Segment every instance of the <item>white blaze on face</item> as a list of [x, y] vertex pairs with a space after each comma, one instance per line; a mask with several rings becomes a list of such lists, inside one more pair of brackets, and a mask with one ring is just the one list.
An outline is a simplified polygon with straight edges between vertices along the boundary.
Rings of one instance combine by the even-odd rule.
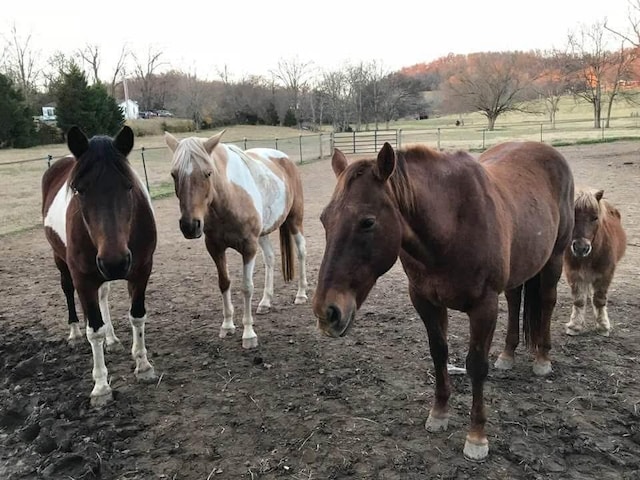
[[[286, 207], [286, 190], [284, 182], [266, 165], [249, 157], [247, 161], [252, 163], [250, 170], [244, 160], [232, 149], [228, 149], [227, 176], [229, 180], [242, 188], [249, 194], [253, 201], [256, 209], [261, 218], [263, 232], [272, 230], [278, 220], [282, 218]], [[267, 162], [271, 162], [268, 156], [279, 158], [285, 155], [281, 152], [269, 149], [252, 149], [251, 152], [259, 154]]]
[[73, 196], [67, 182], [65, 182], [57, 193], [44, 219], [44, 226], [49, 227], [58, 235], [64, 245], [67, 246], [66, 223], [66, 214], [68, 206]]

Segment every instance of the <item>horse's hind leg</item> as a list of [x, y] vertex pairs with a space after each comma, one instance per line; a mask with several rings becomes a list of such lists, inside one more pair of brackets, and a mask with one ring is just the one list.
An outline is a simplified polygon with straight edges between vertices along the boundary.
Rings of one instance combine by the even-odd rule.
[[136, 367], [134, 372], [137, 379], [144, 381], [153, 381], [156, 377], [155, 372], [153, 367], [148, 360], [145, 339], [145, 323], [147, 319], [145, 303], [146, 288], [151, 270], [151, 264], [145, 271], [128, 281], [128, 289], [131, 299], [131, 306], [129, 314], [129, 318], [132, 329], [132, 345], [131, 354], [136, 363]]
[[609, 336], [611, 327], [607, 309], [607, 299], [608, 289], [611, 282], [612, 274], [598, 277], [593, 283], [593, 305], [595, 317], [596, 329], [597, 333], [604, 336]]
[[551, 321], [553, 313], [557, 300], [557, 284], [562, 273], [563, 263], [562, 255], [552, 255], [552, 256], [540, 273], [540, 309], [541, 317], [539, 330], [533, 339], [533, 344], [537, 346], [533, 369], [534, 374], [541, 376], [548, 375], [552, 370], [551, 361], [549, 357], [549, 352], [551, 348]]
[[521, 285], [513, 289], [504, 292], [507, 300], [508, 308], [508, 321], [505, 347], [504, 351], [500, 354], [495, 364], [495, 368], [503, 370], [508, 370], [513, 368], [515, 355], [515, 351], [519, 343], [519, 321], [522, 299], [522, 292], [523, 286]]
[[265, 280], [263, 296], [257, 308], [257, 314], [264, 314], [269, 312], [271, 308], [271, 304], [273, 296], [274, 266], [275, 257], [272, 245], [268, 235], [259, 237], [259, 241], [265, 265]]
[[68, 323], [70, 328], [70, 332], [68, 338], [69, 345], [75, 345], [79, 343], [83, 337], [79, 327], [79, 321], [76, 310], [74, 294], [75, 290], [70, 272], [65, 261], [57, 256], [53, 257], [61, 275], [61, 286], [65, 296], [68, 309]]
[[294, 303], [297, 304], [305, 304], [308, 300], [306, 290], [308, 286], [306, 274], [306, 242], [305, 238], [299, 229], [297, 232], [293, 234], [294, 241], [296, 245], [298, 264], [298, 288]]
[[103, 321], [106, 327], [106, 348], [108, 352], [118, 352], [123, 350], [122, 344], [116, 335], [111, 321], [108, 297], [110, 290], [110, 282], [105, 282], [100, 286], [98, 294], [99, 294], [99, 305]]

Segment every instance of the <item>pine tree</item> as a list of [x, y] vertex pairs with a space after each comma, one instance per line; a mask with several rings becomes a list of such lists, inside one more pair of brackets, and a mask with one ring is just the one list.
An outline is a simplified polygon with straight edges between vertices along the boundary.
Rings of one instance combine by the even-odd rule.
[[0, 147], [7, 147], [26, 148], [34, 145], [36, 136], [35, 127], [30, 110], [22, 93], [16, 88], [11, 80], [6, 76], [0, 73]]

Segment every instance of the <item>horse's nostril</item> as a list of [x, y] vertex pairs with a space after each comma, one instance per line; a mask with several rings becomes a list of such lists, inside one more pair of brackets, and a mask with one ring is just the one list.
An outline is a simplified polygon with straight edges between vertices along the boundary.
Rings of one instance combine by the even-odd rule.
[[198, 219], [194, 221], [194, 230], [198, 232], [201, 226], [201, 221]]
[[333, 305], [330, 305], [327, 309], [326, 316], [327, 320], [331, 323], [335, 324], [340, 322], [341, 318], [341, 314], [340, 310], [337, 306]]

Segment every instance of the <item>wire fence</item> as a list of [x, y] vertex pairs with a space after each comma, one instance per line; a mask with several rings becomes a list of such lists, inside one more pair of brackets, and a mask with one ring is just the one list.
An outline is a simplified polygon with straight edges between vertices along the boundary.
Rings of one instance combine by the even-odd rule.
[[[374, 132], [374, 150], [382, 146], [385, 138], [396, 138], [394, 144], [400, 147], [413, 143], [422, 143], [438, 149], [463, 149], [480, 151], [506, 140], [534, 140], [554, 144], [564, 144], [598, 142], [622, 138], [640, 140], [640, 129], [638, 125], [628, 123], [623, 127], [608, 129], [594, 129], [591, 121], [572, 122], [570, 128], [565, 127], [553, 128], [547, 124], [521, 123], [503, 127], [492, 131], [476, 126], [445, 127], [426, 129], [411, 129], [381, 130], [379, 135]], [[41, 225], [41, 190], [40, 183], [43, 172], [59, 157], [46, 153], [42, 157], [0, 162], [0, 236]], [[344, 142], [344, 134], [323, 133], [307, 134], [291, 137], [267, 139], [254, 139], [244, 138], [226, 141], [244, 149], [259, 147], [275, 148], [282, 151], [298, 164], [302, 164], [331, 156], [335, 144], [346, 153], [362, 153], [356, 144], [360, 135], [371, 137], [372, 132], [353, 132], [345, 135], [353, 139], [353, 145]], [[132, 166], [144, 179], [152, 197], [156, 198], [173, 193], [173, 183], [170, 176], [172, 154], [166, 146], [158, 147], [141, 146], [133, 150], [128, 157]], [[335, 143], [339, 135], [343, 135], [343, 139]], [[143, 143], [144, 139], [139, 139], [137, 143]], [[370, 152], [371, 145], [367, 144]]]

